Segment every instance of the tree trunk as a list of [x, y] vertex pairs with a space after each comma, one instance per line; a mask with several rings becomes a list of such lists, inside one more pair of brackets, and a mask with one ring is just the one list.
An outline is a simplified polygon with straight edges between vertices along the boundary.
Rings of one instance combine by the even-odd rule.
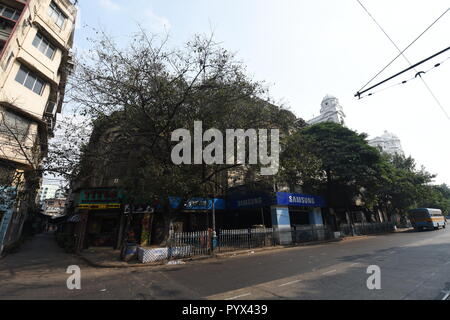
[[336, 217], [332, 214], [331, 210], [332, 206], [332, 179], [331, 170], [326, 170], [327, 182], [327, 219], [333, 230], [334, 231], [338, 231]]

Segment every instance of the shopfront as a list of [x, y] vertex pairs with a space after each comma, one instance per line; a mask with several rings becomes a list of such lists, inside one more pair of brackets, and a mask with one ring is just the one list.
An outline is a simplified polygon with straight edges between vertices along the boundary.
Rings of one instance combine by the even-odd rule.
[[275, 201], [273, 196], [268, 194], [264, 194], [254, 194], [233, 198], [228, 203], [227, 214], [221, 227], [223, 229], [245, 229], [255, 227], [272, 227], [271, 210], [270, 208]]
[[[243, 218], [232, 227], [234, 228], [251, 227], [254, 225], [262, 225], [273, 228], [275, 232], [282, 234], [287, 239], [281, 239], [281, 243], [290, 243], [289, 234], [282, 231], [290, 230], [294, 226], [301, 226], [308, 225], [321, 226], [324, 224], [322, 214], [322, 210], [326, 205], [324, 198], [317, 196], [301, 194], [279, 192], [274, 194], [260, 194], [252, 195], [230, 200], [228, 216], [238, 215]], [[245, 220], [245, 226], [241, 222]]]
[[83, 232], [83, 248], [96, 247], [118, 247], [121, 224], [123, 223], [122, 206], [122, 195], [118, 190], [109, 188], [103, 189], [89, 189], [81, 190], [78, 203], [76, 207], [77, 214], [86, 217], [86, 219], [81, 219], [82, 224], [84, 221]]
[[[173, 232], [183, 232], [202, 231], [212, 227], [215, 219], [216, 226], [221, 224], [223, 219], [226, 207], [226, 203], [224, 199], [219, 199], [193, 198], [186, 202], [186, 203], [181, 211], [175, 216], [172, 225]], [[179, 208], [181, 198], [175, 197], [170, 197], [170, 204], [173, 209]], [[214, 211], [214, 217], [212, 216]]]

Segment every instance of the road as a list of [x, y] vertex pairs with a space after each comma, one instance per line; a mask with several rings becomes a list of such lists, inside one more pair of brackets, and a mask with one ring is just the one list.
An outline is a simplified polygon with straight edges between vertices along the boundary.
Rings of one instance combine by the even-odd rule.
[[[88, 266], [74, 256], [65, 253], [55, 245], [51, 235], [40, 235], [25, 244], [21, 251], [0, 260], [0, 299], [137, 299], [142, 300], [163, 299], [213, 299], [228, 300], [281, 299], [309, 300], [324, 299], [389, 299], [399, 300], [418, 299], [422, 300], [441, 299], [450, 291], [450, 231], [446, 229], [433, 232], [408, 232], [354, 239], [327, 244], [285, 249], [225, 258], [204, 260], [181, 265], [128, 269], [101, 269]], [[78, 265], [81, 269], [81, 290], [69, 290], [65, 284], [69, 275], [66, 271], [69, 265]], [[367, 285], [367, 268], [372, 265], [379, 266], [381, 273], [381, 290], [368, 290]]]

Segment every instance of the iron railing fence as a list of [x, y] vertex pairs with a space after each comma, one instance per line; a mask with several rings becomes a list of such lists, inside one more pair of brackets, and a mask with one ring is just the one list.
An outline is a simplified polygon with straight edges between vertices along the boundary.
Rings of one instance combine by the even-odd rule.
[[[280, 245], [296, 245], [311, 242], [335, 239], [335, 235], [332, 229], [328, 226], [295, 226], [286, 230], [276, 230], [269, 228], [226, 230], [218, 230], [215, 237], [212, 231], [206, 231], [175, 233], [171, 233], [168, 255], [168, 259], [180, 259], [193, 257], [210, 255], [214, 253], [220, 253], [231, 252], [239, 250], [268, 247]], [[343, 236], [364, 235], [391, 232], [394, 230], [394, 224], [390, 223], [359, 223], [351, 225], [345, 224], [340, 226], [340, 231]]]
[[390, 222], [386, 222], [384, 223], [366, 223], [344, 224], [340, 225], [340, 231], [344, 236], [363, 235], [378, 234], [383, 233], [394, 232], [394, 224]]
[[330, 240], [334, 238], [334, 234], [331, 229], [327, 226], [316, 226], [313, 225], [309, 226], [294, 226], [291, 231], [292, 237], [292, 242], [294, 245], [303, 243], [319, 241]]
[[197, 231], [199, 232], [194, 232], [172, 233], [170, 239], [169, 243], [170, 243], [168, 255], [169, 259], [173, 259], [190, 258], [188, 257], [207, 255], [211, 254], [211, 236], [210, 232], [206, 231]]
[[213, 252], [227, 252], [245, 249], [259, 248], [274, 245], [272, 228], [263, 228], [259, 229], [248, 229], [226, 230], [218, 230], [215, 238], [212, 231], [189, 232], [179, 233], [172, 233], [170, 238], [169, 255], [169, 259], [176, 258], [188, 258], [194, 256], [210, 255]]
[[219, 230], [217, 233], [217, 241], [215, 249], [219, 252], [227, 252], [234, 251], [242, 249], [248, 249], [266, 247], [274, 245], [274, 241], [273, 237], [274, 233], [272, 228], [259, 228], [257, 229], [226, 230]]

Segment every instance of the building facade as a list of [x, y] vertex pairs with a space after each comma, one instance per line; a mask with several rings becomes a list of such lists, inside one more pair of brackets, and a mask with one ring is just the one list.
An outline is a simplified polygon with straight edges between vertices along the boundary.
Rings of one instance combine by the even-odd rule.
[[404, 152], [402, 148], [401, 141], [397, 136], [392, 133], [385, 131], [383, 135], [380, 136], [373, 139], [369, 140], [369, 145], [380, 149], [380, 151], [386, 153], [390, 155], [404, 155]]
[[57, 114], [61, 112], [67, 79], [73, 65], [70, 51], [72, 47], [77, 10], [76, 1], [64, 0], [0, 0], [0, 188], [16, 188], [16, 199], [8, 201], [9, 206], [3, 205], [0, 223], [0, 251], [19, 237], [31, 203], [35, 203], [37, 190], [41, 181], [38, 170], [47, 150], [47, 141], [52, 135]]
[[63, 216], [65, 212], [66, 199], [62, 198], [58, 198], [60, 199], [46, 199], [43, 203], [43, 214], [47, 216], [49, 216], [53, 218], [57, 218]]
[[45, 200], [50, 199], [58, 199], [65, 198], [65, 195], [64, 190], [62, 190], [60, 186], [56, 185], [47, 184], [43, 184], [39, 190], [37, 194], [37, 202], [42, 205]]
[[323, 99], [321, 105], [320, 115], [306, 122], [311, 125], [326, 122], [331, 122], [338, 123], [345, 126], [345, 118], [346, 116], [343, 110], [343, 108], [340, 104], [338, 99], [331, 95], [326, 95]]

